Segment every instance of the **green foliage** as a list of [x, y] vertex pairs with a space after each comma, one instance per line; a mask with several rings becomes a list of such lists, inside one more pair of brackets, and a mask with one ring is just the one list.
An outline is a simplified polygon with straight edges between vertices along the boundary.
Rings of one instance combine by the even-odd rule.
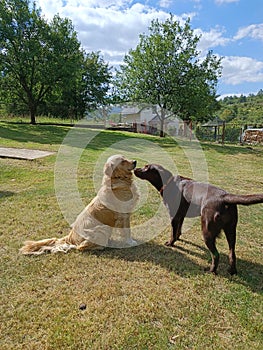
[[1, 69], [0, 86], [3, 102], [7, 105], [10, 112], [18, 113], [29, 111], [31, 116], [31, 123], [35, 124], [36, 110], [53, 112], [52, 106], [58, 110], [62, 106], [62, 117], [71, 113], [75, 115], [83, 115], [86, 109], [97, 103], [101, 103], [107, 91], [110, 77], [107, 67], [97, 54], [92, 53], [87, 55], [81, 50], [77, 35], [70, 20], [60, 18], [57, 14], [49, 24], [41, 15], [35, 4], [31, 5], [29, 0], [0, 0], [0, 10], [1, 14], [0, 27], [0, 65]]
[[220, 102], [221, 108], [218, 114], [220, 118], [227, 121], [237, 125], [241, 126], [250, 125], [257, 127], [263, 127], [263, 90], [261, 90], [256, 94], [251, 94], [248, 96], [241, 95], [240, 97], [234, 96], [230, 96], [226, 97]]
[[[206, 120], [218, 106], [216, 100], [216, 90], [217, 80], [220, 74], [221, 68], [221, 60], [209, 52], [203, 61], [198, 56], [197, 45], [200, 38], [194, 34], [190, 26], [190, 20], [186, 21], [183, 26], [171, 16], [163, 24], [157, 20], [153, 20], [149, 29], [150, 35], [144, 34], [140, 35], [140, 41], [136, 48], [131, 50], [124, 58], [124, 64], [117, 73], [116, 83], [119, 95], [124, 100], [128, 100], [138, 102], [144, 102], [159, 106], [162, 110], [168, 110], [185, 120]], [[161, 112], [159, 116], [162, 122], [168, 115]]]
[[107, 93], [111, 77], [108, 66], [101, 58], [98, 53], [91, 52], [87, 54], [83, 52], [83, 55], [79, 64], [75, 69], [75, 79], [70, 82], [70, 84], [63, 84], [60, 89], [58, 87], [47, 96], [45, 103], [40, 110], [42, 114], [47, 115], [49, 114], [55, 117], [70, 118], [77, 120], [83, 118], [87, 112], [97, 108], [97, 107], [105, 104], [107, 100]]

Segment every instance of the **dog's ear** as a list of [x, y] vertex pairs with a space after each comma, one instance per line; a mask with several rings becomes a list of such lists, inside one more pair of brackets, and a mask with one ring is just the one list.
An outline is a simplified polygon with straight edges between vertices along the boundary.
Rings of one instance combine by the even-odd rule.
[[104, 166], [104, 174], [110, 177], [111, 177], [112, 174], [114, 169], [114, 166], [112, 162], [107, 162]]

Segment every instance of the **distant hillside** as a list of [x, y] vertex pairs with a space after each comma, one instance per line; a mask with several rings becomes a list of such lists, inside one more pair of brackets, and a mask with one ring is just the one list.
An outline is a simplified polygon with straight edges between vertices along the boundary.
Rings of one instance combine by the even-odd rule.
[[221, 109], [216, 113], [219, 117], [227, 122], [231, 122], [231, 124], [242, 125], [250, 125], [256, 127], [263, 127], [263, 91], [262, 89], [255, 95], [251, 94], [248, 96], [241, 95], [240, 97], [235, 96], [231, 96], [227, 97], [220, 101]]

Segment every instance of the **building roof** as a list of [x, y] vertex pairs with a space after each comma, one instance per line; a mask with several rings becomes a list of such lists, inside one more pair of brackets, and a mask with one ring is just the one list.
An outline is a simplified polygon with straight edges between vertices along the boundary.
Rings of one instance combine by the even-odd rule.
[[213, 127], [222, 126], [225, 122], [218, 117], [216, 117], [212, 120], [210, 120], [206, 123], [201, 126], [203, 127]]

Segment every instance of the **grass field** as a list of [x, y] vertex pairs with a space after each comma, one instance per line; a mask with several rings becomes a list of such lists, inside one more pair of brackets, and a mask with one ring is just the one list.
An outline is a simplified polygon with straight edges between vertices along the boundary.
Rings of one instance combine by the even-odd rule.
[[[262, 263], [263, 241], [262, 233], [263, 221], [263, 204], [239, 208], [239, 219], [236, 249], [238, 276], [229, 276], [227, 272], [227, 244], [223, 234], [217, 245], [221, 254], [218, 275], [214, 276], [203, 272], [210, 262], [210, 256], [202, 241], [199, 220], [195, 221], [174, 248], [166, 248], [163, 244], [169, 235], [169, 225], [163, 228], [155, 238], [146, 243], [130, 249], [107, 249], [103, 251], [82, 253], [73, 251], [69, 253], [31, 257], [21, 256], [18, 251], [24, 240], [66, 235], [70, 228], [59, 207], [54, 186], [56, 155], [32, 161], [0, 158], [0, 239], [1, 279], [0, 350], [47, 350], [70, 349], [74, 350], [189, 349], [227, 349], [258, 350], [263, 348], [263, 267]], [[254, 149], [233, 145], [222, 145], [203, 143], [202, 148], [207, 162], [210, 182], [236, 193], [263, 192], [263, 149], [259, 147]], [[157, 137], [101, 130], [89, 143], [79, 159], [78, 178], [79, 192], [84, 202], [88, 203], [94, 195], [93, 174], [97, 160], [113, 145], [123, 146], [133, 140], [132, 144], [143, 142], [144, 151], [153, 152], [151, 146], [159, 147], [171, 158], [182, 175], [192, 177], [191, 166], [182, 147], [169, 138], [161, 139]], [[68, 126], [59, 126], [15, 124], [0, 122], [0, 146], [26, 148], [59, 152], [61, 144], [70, 130]], [[132, 225], [148, 220], [160, 202], [158, 194], [150, 187], [146, 203], [133, 214]], [[134, 157], [142, 165], [143, 158], [134, 146]], [[183, 148], [191, 150], [193, 145], [185, 140]], [[84, 302], [86, 309], [79, 308]], [[130, 154], [133, 148], [127, 146]]]

